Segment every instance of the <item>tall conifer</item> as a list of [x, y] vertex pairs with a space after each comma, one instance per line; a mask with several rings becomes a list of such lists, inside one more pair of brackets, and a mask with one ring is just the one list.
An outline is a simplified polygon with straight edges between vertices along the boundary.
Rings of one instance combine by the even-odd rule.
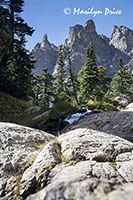
[[56, 100], [54, 101], [59, 101], [65, 99], [66, 95], [66, 86], [65, 79], [66, 73], [64, 67], [65, 66], [64, 59], [64, 52], [63, 45], [60, 45], [59, 48], [58, 54], [57, 67], [57, 71], [54, 77], [55, 79], [54, 84], [55, 88]]
[[67, 45], [67, 63], [68, 61], [67, 65], [68, 64], [67, 68], [68, 72], [68, 79], [67, 83], [69, 92], [71, 92], [72, 98], [73, 96], [75, 100], [77, 105], [78, 105], [78, 100], [77, 95], [79, 83], [78, 85], [78, 79], [76, 75], [74, 73], [74, 67], [72, 66], [71, 57], [71, 52], [69, 47]]
[[92, 94], [93, 96], [93, 91], [96, 86], [98, 83], [98, 69], [96, 65], [95, 54], [94, 55], [94, 50], [92, 42], [90, 42], [88, 49], [87, 47], [86, 56], [86, 61], [84, 67], [83, 65], [79, 73], [80, 87], [80, 92], [79, 97], [82, 103], [83, 101], [84, 103], [88, 101], [91, 96]]
[[114, 76], [112, 83], [112, 88], [115, 96], [122, 94], [133, 96], [133, 72], [129, 69], [128, 65], [124, 66], [124, 65], [122, 57], [119, 61], [118, 70]]
[[23, 99], [27, 99], [30, 94], [31, 90], [31, 80], [32, 74], [31, 74], [33, 66], [33, 62], [31, 61], [31, 57], [30, 55], [25, 48], [25, 35], [32, 35], [33, 31], [34, 31], [33, 28], [29, 27], [20, 16], [20, 14], [23, 10], [24, 1], [22, 0], [5, 0], [2, 5], [6, 4], [7, 6], [8, 4], [8, 12], [6, 15], [6, 22], [9, 27], [11, 31], [12, 39], [12, 43], [9, 50], [5, 56], [3, 58], [0, 64], [1, 72], [1, 77], [3, 77], [0, 81], [0, 90], [7, 92], [16, 97]]

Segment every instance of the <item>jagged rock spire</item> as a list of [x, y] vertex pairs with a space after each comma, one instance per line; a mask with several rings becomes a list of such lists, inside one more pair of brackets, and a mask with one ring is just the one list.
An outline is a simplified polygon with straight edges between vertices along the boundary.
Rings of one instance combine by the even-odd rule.
[[96, 32], [96, 29], [95, 24], [93, 20], [89, 20], [85, 23], [84, 28], [87, 32], [88, 31], [92, 32]]
[[49, 41], [48, 42], [48, 38], [47, 34], [45, 34], [42, 41], [41, 46], [43, 48], [48, 48], [46, 49], [51, 48], [51, 45]]

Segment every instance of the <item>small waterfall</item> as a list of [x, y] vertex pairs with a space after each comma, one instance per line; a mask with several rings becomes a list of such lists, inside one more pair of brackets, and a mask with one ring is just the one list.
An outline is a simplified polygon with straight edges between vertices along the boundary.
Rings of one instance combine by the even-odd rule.
[[81, 119], [87, 117], [91, 112], [92, 114], [92, 110], [87, 110], [86, 112], [82, 113], [78, 112], [80, 113], [70, 114], [64, 119], [64, 121], [69, 123], [70, 124], [71, 124]]

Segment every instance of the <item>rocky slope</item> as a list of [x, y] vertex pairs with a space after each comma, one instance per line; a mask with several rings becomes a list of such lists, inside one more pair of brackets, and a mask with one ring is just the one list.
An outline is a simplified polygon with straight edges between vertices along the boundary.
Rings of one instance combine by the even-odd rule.
[[[92, 42], [93, 42], [94, 47], [96, 56], [96, 60], [98, 65], [102, 65], [107, 68], [108, 72], [108, 74], [113, 75], [116, 70], [116, 67], [121, 56], [124, 60], [125, 65], [126, 64], [130, 61], [132, 57], [133, 43], [133, 31], [124, 26], [120, 27], [114, 26], [114, 29], [111, 38], [107, 38], [106, 36], [97, 34], [95, 25], [93, 21], [91, 20], [90, 20], [86, 22], [84, 26], [80, 25], [76, 25], [72, 27], [70, 27], [68, 40], [66, 40], [70, 48], [72, 53], [71, 54], [72, 64], [75, 69], [75, 73], [76, 71], [77, 73], [84, 64], [86, 56], [86, 49], [91, 41]], [[43, 41], [41, 44], [37, 44], [34, 48], [32, 52], [37, 62], [35, 65], [34, 73], [40, 73], [42, 69], [44, 66], [49, 68], [49, 72], [52, 73], [52, 72], [56, 73], [57, 48], [56, 47], [52, 48], [50, 43], [47, 40], [46, 44], [43, 39]], [[67, 67], [67, 62], [65, 59], [65, 63]], [[65, 50], [66, 48], [66, 41], [65, 43]], [[66, 54], [65, 52], [65, 56], [66, 58]], [[46, 38], [46, 36], [43, 37]]]
[[[79, 128], [76, 124], [72, 126], [76, 129], [69, 131], [57, 137], [55, 137], [45, 132], [13, 124], [5, 123], [0, 123], [0, 200], [58, 200], [62, 199], [67, 200], [89, 200], [87, 199], [94, 200], [131, 200], [133, 194], [132, 190], [133, 184], [133, 144], [130, 142], [114, 135], [119, 135], [122, 137], [128, 138], [128, 128], [129, 126], [132, 132], [132, 120], [133, 108], [131, 103], [123, 112], [117, 113], [114, 112], [103, 119], [103, 123], [100, 121], [102, 113], [97, 113], [97, 118], [95, 115], [91, 115], [87, 118], [79, 121]], [[105, 127], [105, 122], [107, 127], [109, 122], [115, 120], [115, 127], [111, 127], [112, 134], [109, 134], [95, 130], [89, 129], [90, 125], [101, 127]], [[122, 120], [130, 123], [124, 125], [121, 120]], [[95, 116], [92, 121], [91, 116]], [[116, 126], [116, 122], [119, 127], [118, 129]], [[123, 129], [121, 133], [121, 128]], [[123, 133], [126, 135], [121, 135]]]
[[74, 130], [78, 128], [85, 128], [102, 131], [107, 133], [110, 134], [116, 135], [118, 136], [126, 139], [133, 142], [133, 103], [130, 103], [125, 109], [120, 111], [121, 112], [113, 111], [103, 112], [90, 115], [84, 119], [82, 119], [79, 121], [71, 125], [69, 125], [63, 130], [62, 131], [63, 133], [67, 132], [71, 130]]

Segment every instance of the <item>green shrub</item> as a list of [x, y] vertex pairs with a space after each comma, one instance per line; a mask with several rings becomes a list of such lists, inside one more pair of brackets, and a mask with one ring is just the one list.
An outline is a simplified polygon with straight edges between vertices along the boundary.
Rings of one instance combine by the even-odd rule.
[[117, 107], [116, 107], [113, 105], [104, 101], [96, 101], [90, 100], [88, 103], [88, 108], [91, 109], [98, 109], [104, 111], [117, 111], [118, 110]]

